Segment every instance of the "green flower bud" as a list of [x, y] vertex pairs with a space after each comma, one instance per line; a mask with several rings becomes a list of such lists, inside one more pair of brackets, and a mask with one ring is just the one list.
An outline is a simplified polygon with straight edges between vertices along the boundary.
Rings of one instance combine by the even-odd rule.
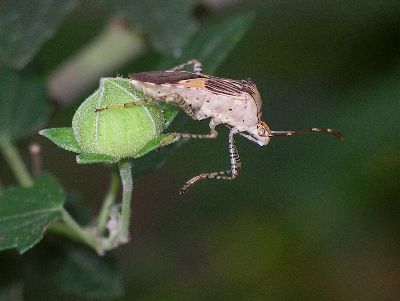
[[146, 144], [161, 133], [166, 128], [167, 124], [164, 117], [164, 110], [163, 106], [156, 104], [126, 108], [112, 108], [96, 112], [96, 108], [101, 108], [110, 105], [127, 103], [146, 99], [146, 96], [134, 89], [129, 80], [121, 78], [103, 78], [100, 82], [100, 86], [98, 90], [84, 101], [78, 109], [73, 117], [72, 126], [74, 135], [81, 148], [84, 153], [92, 153], [106, 155], [118, 158], [122, 158], [135, 157]]

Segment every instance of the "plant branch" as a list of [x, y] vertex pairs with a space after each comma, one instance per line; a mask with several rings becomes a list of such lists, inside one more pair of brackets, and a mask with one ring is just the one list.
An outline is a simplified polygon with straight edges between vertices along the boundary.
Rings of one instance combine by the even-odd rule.
[[29, 187], [33, 185], [33, 180], [26, 167], [23, 161], [19, 152], [9, 139], [3, 136], [0, 140], [0, 151], [3, 155], [6, 161], [10, 167], [19, 184], [24, 187]]
[[133, 187], [133, 182], [131, 168], [131, 164], [129, 160], [124, 160], [119, 162], [120, 177], [121, 177], [123, 191], [122, 194], [122, 202], [120, 222], [119, 235], [121, 242], [127, 242], [129, 239], [129, 230], [131, 210], [131, 203]]
[[64, 208], [62, 208], [62, 220], [64, 224], [64, 227], [58, 224], [54, 224], [52, 227], [55, 232], [62, 233], [69, 237], [73, 239], [78, 240], [84, 243], [95, 250], [96, 250], [99, 255], [103, 255], [104, 251], [98, 243], [97, 239], [95, 235], [82, 228]]
[[99, 214], [97, 226], [98, 231], [100, 235], [103, 235], [106, 228], [106, 224], [109, 217], [109, 213], [110, 207], [114, 204], [118, 190], [119, 189], [120, 181], [119, 177], [117, 173], [113, 171], [111, 176], [110, 185], [103, 202], [103, 204]]

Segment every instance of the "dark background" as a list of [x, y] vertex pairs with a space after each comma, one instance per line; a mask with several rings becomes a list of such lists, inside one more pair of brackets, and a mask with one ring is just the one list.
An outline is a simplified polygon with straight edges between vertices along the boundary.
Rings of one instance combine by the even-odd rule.
[[[158, 171], [134, 177], [132, 241], [115, 252], [124, 282], [125, 297], [117, 300], [394, 300], [400, 299], [399, 205], [400, 187], [400, 70], [399, 65], [400, 3], [396, 1], [238, 1], [236, 5], [220, 8], [209, 7], [204, 13], [220, 18], [235, 13], [254, 11], [257, 18], [248, 33], [217, 71], [217, 76], [239, 79], [251, 77], [257, 84], [263, 99], [264, 120], [274, 130], [326, 127], [338, 129], [346, 135], [343, 143], [324, 134], [312, 134], [302, 137], [274, 138], [267, 147], [261, 147], [243, 138], [236, 139], [243, 166], [239, 177], [234, 182], [204, 181], [196, 185], [185, 197], [178, 194], [178, 189], [189, 178], [201, 172], [222, 170], [228, 168], [227, 130], [221, 127], [218, 141], [190, 141], [174, 152], [167, 163]], [[67, 190], [74, 191], [96, 212], [107, 187], [109, 172], [106, 167], [77, 165], [74, 154], [63, 151], [41, 137], [34, 137], [43, 147], [44, 167], [56, 175]], [[55, 36], [46, 43], [38, 57], [43, 70], [49, 71], [95, 36], [104, 24], [104, 11], [90, 2], [78, 7], [68, 16]], [[57, 110], [52, 122], [56, 126], [68, 126], [78, 102], [71, 107]], [[208, 122], [188, 121], [184, 126], [185, 131], [199, 133], [207, 131]], [[140, 61], [151, 60], [152, 54], [146, 54], [131, 64], [139, 70], [147, 66]]]

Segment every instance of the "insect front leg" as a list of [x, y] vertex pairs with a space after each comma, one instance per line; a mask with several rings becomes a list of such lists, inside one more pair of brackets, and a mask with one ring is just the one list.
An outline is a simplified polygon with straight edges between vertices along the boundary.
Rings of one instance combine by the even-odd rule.
[[233, 137], [238, 131], [234, 129], [232, 129], [229, 134], [229, 149], [230, 161], [231, 169], [227, 171], [223, 171], [207, 173], [203, 173], [198, 175], [187, 181], [183, 187], [179, 190], [180, 194], [184, 194], [196, 183], [201, 180], [206, 179], [216, 179], [231, 180], [235, 179], [238, 175], [239, 170], [241, 166], [239, 155]]
[[174, 67], [166, 71], [177, 71], [181, 70], [190, 65], [193, 65], [193, 72], [197, 74], [201, 74], [202, 72], [202, 63], [196, 59], [192, 59], [187, 62]]

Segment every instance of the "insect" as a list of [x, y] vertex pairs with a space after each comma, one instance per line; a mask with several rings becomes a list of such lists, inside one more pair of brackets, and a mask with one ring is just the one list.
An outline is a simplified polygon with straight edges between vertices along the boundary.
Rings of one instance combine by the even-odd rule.
[[[141, 105], [145, 105], [155, 101], [164, 101], [178, 106], [189, 116], [196, 121], [210, 118], [210, 132], [206, 134], [172, 133], [170, 137], [213, 139], [217, 138], [216, 126], [222, 124], [229, 128], [229, 146], [230, 170], [202, 173], [188, 180], [180, 190], [181, 195], [186, 193], [194, 184], [203, 179], [217, 179], [234, 180], [238, 175], [241, 164], [234, 137], [238, 134], [261, 146], [267, 145], [271, 137], [299, 135], [311, 132], [324, 132], [343, 140], [342, 134], [333, 129], [325, 128], [312, 128], [294, 131], [272, 131], [262, 119], [262, 101], [256, 85], [251, 79], [241, 80], [226, 79], [202, 74], [202, 65], [198, 60], [194, 59], [166, 71], [156, 71], [128, 74], [133, 86], [150, 97], [144, 101], [132, 102], [107, 106], [95, 110], [100, 111], [116, 108], [126, 108]], [[181, 71], [186, 67], [193, 64], [193, 72]]]

